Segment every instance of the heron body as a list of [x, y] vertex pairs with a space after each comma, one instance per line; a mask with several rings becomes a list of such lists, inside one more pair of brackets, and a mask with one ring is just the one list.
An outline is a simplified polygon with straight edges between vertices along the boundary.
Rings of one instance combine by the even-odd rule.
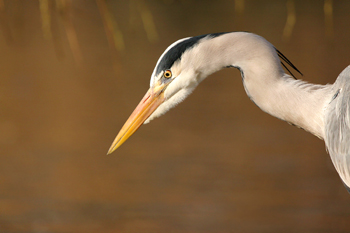
[[110, 148], [108, 153], [112, 153], [117, 148], [140, 127], [142, 123], [147, 123], [153, 119], [160, 116], [185, 99], [196, 87], [199, 83], [212, 73], [227, 67], [234, 67], [240, 69], [245, 90], [250, 99], [264, 111], [278, 118], [304, 129], [318, 137], [324, 139], [333, 163], [339, 175], [350, 192], [350, 71], [350, 65], [343, 71], [333, 85], [318, 85], [295, 79], [284, 72], [280, 58], [288, 64], [295, 68], [275, 47], [262, 37], [251, 33], [243, 32], [231, 32], [229, 33], [218, 33], [186, 38], [177, 41], [168, 47], [159, 59], [151, 76], [150, 88], [122, 128]]

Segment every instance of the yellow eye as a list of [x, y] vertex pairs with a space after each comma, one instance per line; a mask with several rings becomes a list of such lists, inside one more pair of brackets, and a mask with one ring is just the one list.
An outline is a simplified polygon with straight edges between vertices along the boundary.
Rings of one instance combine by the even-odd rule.
[[172, 72], [170, 70], [166, 70], [163, 75], [166, 79], [168, 79], [172, 77]]

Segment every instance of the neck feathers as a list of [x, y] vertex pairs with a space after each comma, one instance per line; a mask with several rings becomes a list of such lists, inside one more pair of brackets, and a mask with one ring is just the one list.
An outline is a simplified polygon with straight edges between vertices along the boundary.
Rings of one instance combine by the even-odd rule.
[[198, 75], [200, 81], [209, 75], [225, 67], [235, 67], [239, 68], [242, 74], [245, 89], [249, 97], [264, 111], [276, 117], [291, 123], [308, 131], [321, 138], [324, 138], [324, 125], [323, 112], [326, 104], [330, 97], [326, 94], [330, 86], [316, 85], [299, 80], [295, 80], [285, 73], [275, 48], [267, 41], [263, 38], [254, 34], [242, 32], [227, 33], [214, 38], [203, 38], [201, 43], [197, 46], [193, 47], [188, 53], [183, 53], [182, 62], [191, 63], [189, 67], [193, 67]]
[[263, 87], [263, 90], [259, 91], [264, 93], [259, 99], [254, 100], [259, 107], [266, 112], [274, 116], [306, 130], [307, 131], [322, 139], [323, 139], [325, 134], [324, 129], [324, 111], [331, 97], [328, 93], [332, 85], [318, 85], [312, 84], [299, 80], [292, 79], [289, 75], [285, 75], [272, 85]]

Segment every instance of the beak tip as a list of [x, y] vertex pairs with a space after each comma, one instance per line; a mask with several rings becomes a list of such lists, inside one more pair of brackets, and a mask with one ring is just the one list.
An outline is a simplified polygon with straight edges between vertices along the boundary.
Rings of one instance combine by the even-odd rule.
[[120, 137], [120, 133], [119, 133], [112, 143], [109, 149], [108, 150], [107, 155], [109, 155], [115, 151], [116, 149], [120, 147], [127, 138]]
[[107, 153], [107, 155], [109, 155], [115, 151], [118, 147], [112, 144], [112, 145], [109, 149]]

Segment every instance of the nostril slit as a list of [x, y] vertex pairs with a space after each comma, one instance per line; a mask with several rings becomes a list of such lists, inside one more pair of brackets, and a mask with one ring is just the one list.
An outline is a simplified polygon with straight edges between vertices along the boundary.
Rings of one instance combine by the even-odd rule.
[[144, 103], [148, 100], [150, 96], [149, 96], [142, 102]]

